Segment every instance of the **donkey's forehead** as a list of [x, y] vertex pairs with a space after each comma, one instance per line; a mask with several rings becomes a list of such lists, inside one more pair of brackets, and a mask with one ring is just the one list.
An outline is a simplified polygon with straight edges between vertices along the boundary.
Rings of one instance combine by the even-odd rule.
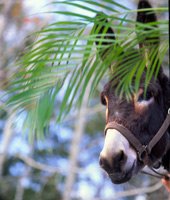
[[[104, 87], [102, 94], [108, 96], [113, 95], [111, 96], [115, 96], [115, 90], [120, 82], [121, 81], [120, 79], [116, 81], [115, 82], [115, 78], [112, 78]], [[153, 77], [147, 87], [147, 91], [148, 91], [152, 92], [154, 96], [157, 96], [161, 89], [159, 82], [159, 80], [154, 81]], [[144, 90], [145, 88], [145, 74], [143, 74], [140, 82], [139, 88]], [[132, 81], [132, 88], [135, 88], [135, 76]]]

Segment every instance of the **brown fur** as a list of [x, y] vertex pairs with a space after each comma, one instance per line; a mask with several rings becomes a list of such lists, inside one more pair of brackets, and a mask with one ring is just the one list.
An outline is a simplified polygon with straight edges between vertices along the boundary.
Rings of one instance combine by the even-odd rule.
[[[153, 101], [148, 104], [140, 104], [140, 99], [145, 87], [146, 70], [143, 72], [140, 84], [140, 88], [137, 94], [133, 96], [132, 101], [127, 101], [125, 96], [120, 100], [118, 96], [115, 95], [115, 91], [119, 81], [115, 82], [114, 83], [114, 79], [110, 80], [104, 87], [104, 89], [101, 95], [101, 102], [105, 105], [107, 101], [107, 113], [106, 124], [113, 121], [118, 123], [124, 126], [132, 132], [136, 137], [143, 145], [147, 145], [151, 140], [157, 132], [163, 123], [166, 117], [168, 110], [170, 107], [170, 80], [163, 72], [162, 67], [161, 67], [156, 81], [152, 78], [147, 88], [148, 95], [148, 99], [153, 98]], [[151, 165], [152, 165], [159, 160], [161, 160], [164, 167], [166, 169], [170, 172], [170, 145], [169, 147], [170, 139], [170, 126], [169, 129], [153, 149], [150, 155]], [[157, 18], [155, 14], [149, 14], [146, 12], [139, 12], [137, 15], [137, 21], [142, 23], [153, 22]], [[138, 8], [150, 8], [151, 6], [148, 0], [139, 0]], [[146, 45], [145, 43], [148, 38], [138, 45], [142, 47]], [[109, 28], [109, 32], [114, 34], [113, 29]], [[99, 32], [102, 34], [103, 26]], [[156, 46], [160, 43], [157, 41]], [[103, 54], [101, 54], [102, 58], [103, 60]], [[133, 84], [135, 80], [135, 76], [133, 82]], [[115, 39], [114, 36], [111, 38]], [[140, 162], [139, 165], [140, 168]]]

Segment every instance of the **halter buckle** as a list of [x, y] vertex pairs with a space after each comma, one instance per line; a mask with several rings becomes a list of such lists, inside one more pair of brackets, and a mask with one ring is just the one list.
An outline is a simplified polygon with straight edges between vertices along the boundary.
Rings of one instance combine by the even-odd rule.
[[144, 162], [145, 159], [148, 153], [148, 149], [147, 151], [148, 146], [147, 145], [143, 145], [143, 149], [144, 150], [140, 151], [137, 152], [139, 160], [142, 162]]

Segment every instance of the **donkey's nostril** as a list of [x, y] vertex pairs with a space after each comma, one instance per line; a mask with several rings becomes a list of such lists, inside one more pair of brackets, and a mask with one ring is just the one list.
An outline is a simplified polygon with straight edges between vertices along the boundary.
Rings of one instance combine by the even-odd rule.
[[108, 173], [112, 171], [117, 171], [117, 172], [121, 170], [122, 170], [122, 168], [126, 162], [127, 158], [127, 157], [123, 150], [122, 150], [118, 152], [113, 154], [113, 155], [108, 156], [108, 155], [106, 156], [100, 155], [99, 163], [101, 168], [102, 168], [108, 172]]
[[107, 171], [107, 172], [110, 171], [111, 168], [107, 160], [108, 159], [103, 158], [105, 157], [100, 156], [99, 161], [99, 163], [100, 167]]
[[105, 168], [106, 162], [106, 160], [101, 156], [100, 155], [99, 163], [100, 167]]
[[104, 161], [103, 163], [103, 158], [101, 156], [99, 159], [99, 164], [102, 168]]
[[120, 151], [119, 156], [119, 162], [123, 161], [125, 157], [125, 155], [123, 151]]
[[112, 161], [114, 164], [115, 165], [119, 165], [119, 166], [123, 165], [126, 161], [126, 156], [123, 151], [120, 151], [114, 155], [112, 159]]

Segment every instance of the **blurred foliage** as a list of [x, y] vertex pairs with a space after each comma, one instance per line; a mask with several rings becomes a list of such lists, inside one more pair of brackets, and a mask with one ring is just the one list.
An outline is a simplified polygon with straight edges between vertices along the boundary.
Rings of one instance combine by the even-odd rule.
[[[65, 21], [60, 20], [51, 24], [44, 29], [33, 34], [25, 39], [23, 44], [16, 47], [14, 52], [4, 57], [5, 61], [3, 67], [4, 71], [8, 71], [8, 75], [2, 77], [5, 82], [5, 89], [7, 92], [7, 106], [13, 106], [18, 109], [18, 115], [23, 119], [27, 116], [22, 130], [18, 133], [16, 129], [14, 139], [22, 132], [26, 132], [25, 138], [34, 140], [36, 132], [39, 143], [35, 142], [33, 157], [36, 161], [61, 168], [68, 167], [68, 158], [70, 151], [70, 144], [73, 136], [77, 114], [76, 108], [80, 108], [88, 84], [92, 79], [91, 90], [88, 106], [89, 112], [79, 154], [78, 164], [83, 170], [90, 165], [98, 162], [98, 158], [103, 139], [103, 132], [105, 120], [105, 110], [101, 107], [99, 112], [91, 112], [99, 102], [99, 94], [101, 90], [100, 84], [104, 85], [110, 74], [108, 68], [111, 63], [116, 57], [113, 58], [109, 61], [102, 63], [98, 55], [99, 51], [95, 47], [94, 42], [98, 33], [94, 31], [96, 23], [111, 27], [117, 30], [117, 38], [122, 45], [115, 53], [117, 57], [124, 49], [127, 49], [126, 43], [127, 39], [135, 42], [128, 42], [129, 49], [133, 48], [138, 41], [134, 33], [138, 32], [141, 39], [144, 38], [145, 28], [145, 24], [139, 31], [135, 26], [134, 17], [137, 11], [130, 11], [127, 7], [110, 0], [98, 1], [68, 1], [54, 1], [53, 4], [55, 19], [61, 19], [61, 16], [67, 17]], [[28, 177], [26, 177], [29, 181], [29, 187], [24, 187], [24, 193], [23, 200], [32, 199], [52, 200], [55, 199], [60, 200], [64, 190], [64, 184], [67, 174], [65, 171], [60, 174], [53, 174], [35, 169], [32, 169]], [[13, 200], [16, 194], [17, 184], [27, 170], [27, 166], [13, 155], [8, 155], [5, 163], [3, 175], [0, 181], [0, 200]], [[77, 174], [73, 192], [78, 191], [81, 181], [85, 181], [91, 189], [95, 187], [95, 196], [99, 197], [103, 195], [105, 188], [118, 192], [116, 186], [111, 185], [110, 180], [103, 174], [100, 182], [95, 181], [89, 171], [88, 174]], [[29, 24], [31, 19], [26, 17], [26, 12], [21, 2], [13, 4], [11, 11], [8, 27], [15, 21], [18, 29], [22, 30], [26, 24]], [[168, 24], [163, 13], [167, 13], [168, 9], [159, 7], [156, 11], [164, 17], [159, 21], [161, 38], [165, 45], [162, 48], [162, 53], [166, 53], [168, 40]], [[127, 190], [133, 188], [146, 186], [154, 183], [151, 177], [139, 176], [139, 178], [134, 177], [130, 182], [122, 185], [118, 189], [123, 188]], [[146, 200], [168, 197], [166, 192], [163, 188], [151, 195], [146, 195]], [[0, 134], [5, 122], [8, 112], [5, 106], [0, 112]], [[95, 15], [101, 10], [108, 14], [101, 16], [110, 20], [108, 23], [100, 23]], [[39, 24], [40, 18], [33, 18], [34, 28]], [[20, 51], [19, 60], [9, 67], [7, 67], [18, 55]], [[90, 11], [94, 17], [88, 16], [87, 12], [83, 15], [84, 11]], [[60, 122], [65, 119], [63, 124], [56, 125], [56, 119]], [[82, 9], [81, 15], [75, 12], [78, 8]], [[98, 42], [111, 41], [102, 38]], [[64, 138], [63, 134], [63, 130], [68, 132]], [[93, 168], [93, 173], [96, 174], [98, 169]], [[137, 197], [130, 197], [126, 199], [134, 200]], [[23, 169], [16, 166], [22, 163]], [[11, 46], [7, 41], [6, 46]], [[165, 58], [164, 64], [168, 65]], [[125, 88], [125, 93], [130, 88]], [[14, 75], [10, 76], [11, 70]], [[20, 15], [23, 19], [18, 19]], [[0, 9], [3, 9], [2, 3]], [[62, 7], [58, 6], [62, 3]], [[29, 127], [29, 134], [27, 131]]]
[[[55, 11], [51, 12], [58, 16], [62, 15], [70, 17], [71, 21], [60, 21], [50, 24], [44, 29], [35, 33], [39, 39], [31, 46], [32, 50], [27, 53], [17, 61], [14, 67], [21, 66], [19, 71], [12, 77], [10, 78], [8, 94], [13, 94], [7, 101], [7, 106], [13, 106], [15, 110], [19, 110], [19, 112], [27, 111], [26, 125], [31, 135], [36, 129], [37, 138], [40, 139], [44, 132], [44, 126], [48, 128], [51, 117], [53, 113], [54, 105], [56, 99], [60, 99], [60, 104], [57, 115], [57, 122], [61, 122], [66, 118], [68, 114], [76, 109], [81, 107], [82, 101], [84, 97], [88, 83], [92, 80], [89, 102], [92, 98], [95, 91], [111, 64], [119, 58], [119, 60], [114, 67], [114, 72], [113, 76], [121, 79], [116, 92], [120, 89], [120, 98], [124, 93], [129, 100], [132, 93], [136, 93], [138, 90], [141, 76], [148, 60], [149, 59], [153, 60], [154, 55], [160, 56], [160, 62], [163, 60], [169, 46], [168, 25], [168, 21], [164, 20], [148, 24], [139, 23], [128, 19], [128, 15], [136, 11], [130, 10], [125, 6], [110, 0], [104, 0], [111, 6], [95, 1], [80, 1], [69, 0], [67, 1], [53, 1], [54, 6], [61, 4], [75, 8], [80, 8], [84, 14], [77, 13], [73, 11]], [[161, 48], [149, 44], [141, 49], [141, 54], [134, 47], [145, 39], [148, 34], [152, 36], [157, 37], [161, 36]], [[158, 76], [154, 71], [159, 71], [160, 63], [157, 66], [157, 58], [152, 63], [151, 61], [148, 67], [146, 79], [146, 89], [153, 75]], [[110, 26], [118, 31], [115, 33], [116, 41], [111, 40], [109, 33], [100, 34], [101, 38], [97, 37], [99, 29], [96, 29], [96, 25], [101, 26], [105, 26], [105, 33]], [[147, 9], [148, 11], [167, 12], [169, 8], [154, 8], [152, 9]], [[102, 62], [98, 53], [110, 49], [105, 56], [106, 59]], [[148, 58], [143, 59], [142, 54], [145, 48], [149, 50]], [[107, 15], [98, 11], [105, 8], [105, 12], [112, 11], [113, 15]], [[96, 49], [94, 43], [97, 39], [100, 49]], [[135, 86], [132, 85], [132, 79], [136, 73]], [[87, 10], [96, 16], [92, 17], [87, 14]], [[117, 68], [117, 65], [121, 63], [125, 63]], [[59, 95], [61, 91], [65, 91], [63, 95]], [[119, 8], [124, 11], [118, 13]], [[109, 19], [108, 23], [103, 19]], [[132, 59], [127, 61], [127, 57]], [[151, 52], [154, 48], [155, 53]], [[159, 28], [155, 26], [159, 24]], [[109, 45], [101, 45], [105, 43]], [[86, 29], [90, 30], [87, 33]], [[122, 56], [122, 51], [125, 54]], [[114, 48], [118, 43], [119, 45]], [[151, 64], [153, 69], [151, 70]]]
[[[23, 199], [26, 200], [34, 199], [49, 200], [61, 200], [61, 194], [57, 191], [56, 184], [56, 180], [55, 176], [53, 176], [48, 179], [43, 186], [43, 188], [39, 191], [37, 191], [32, 188], [33, 189], [29, 188], [24, 190], [24, 194]], [[13, 181], [6, 179], [5, 178], [2, 182], [1, 180], [0, 195], [0, 200], [10, 200], [15, 198], [16, 190], [16, 184], [13, 183], [15, 183], [14, 180], [17, 181], [17, 179], [13, 178], [14, 179]]]

